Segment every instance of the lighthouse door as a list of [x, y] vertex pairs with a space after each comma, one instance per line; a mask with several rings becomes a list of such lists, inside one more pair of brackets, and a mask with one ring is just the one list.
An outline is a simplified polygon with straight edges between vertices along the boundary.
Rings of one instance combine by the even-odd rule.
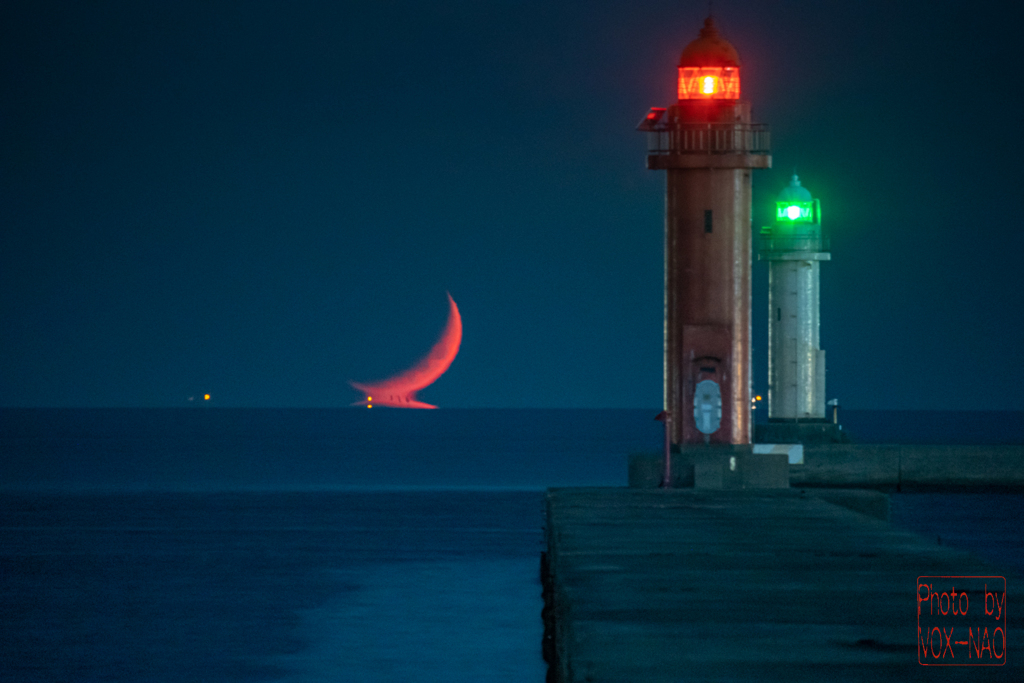
[[721, 393], [719, 384], [712, 380], [706, 379], [697, 384], [694, 397], [694, 418], [698, 431], [705, 435], [705, 439], [720, 428], [722, 415], [722, 404]]

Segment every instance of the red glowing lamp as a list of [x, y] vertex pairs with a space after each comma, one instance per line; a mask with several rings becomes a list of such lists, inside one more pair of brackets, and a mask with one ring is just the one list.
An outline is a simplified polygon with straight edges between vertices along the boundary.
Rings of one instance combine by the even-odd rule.
[[740, 96], [739, 67], [684, 67], [680, 66], [678, 82], [678, 100], [705, 99], [738, 100]]
[[720, 36], [712, 18], [708, 16], [698, 38], [690, 43], [683, 51], [678, 66], [678, 100], [738, 100], [740, 96], [739, 58], [735, 48]]

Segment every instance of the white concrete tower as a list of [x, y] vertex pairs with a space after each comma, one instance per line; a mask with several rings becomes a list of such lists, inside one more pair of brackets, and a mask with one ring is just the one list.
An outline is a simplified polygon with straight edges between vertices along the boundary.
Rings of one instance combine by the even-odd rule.
[[789, 185], [781, 192], [776, 203], [776, 219], [773, 226], [762, 228], [758, 258], [769, 261], [769, 375], [768, 414], [769, 422], [825, 422], [825, 352], [820, 349], [820, 262], [830, 260], [829, 245], [821, 237], [820, 205], [794, 174]]

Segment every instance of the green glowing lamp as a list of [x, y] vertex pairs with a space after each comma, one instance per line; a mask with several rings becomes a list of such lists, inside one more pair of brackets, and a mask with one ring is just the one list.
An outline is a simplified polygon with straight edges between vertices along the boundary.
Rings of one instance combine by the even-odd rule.
[[820, 202], [801, 184], [799, 178], [794, 173], [789, 184], [777, 195], [775, 220], [773, 225], [763, 227], [760, 232], [761, 237], [760, 250], [762, 254], [829, 251], [827, 241], [822, 239]]
[[777, 206], [776, 221], [783, 222], [814, 223], [819, 222], [820, 218], [816, 220], [818, 211], [817, 207], [817, 203], [814, 199], [803, 201], [788, 199], [775, 202]]
[[820, 205], [818, 200], [814, 199], [806, 188], [802, 187], [798, 177], [793, 175], [790, 184], [780, 194], [776, 203], [776, 222], [784, 224], [802, 223], [813, 224], [820, 224]]

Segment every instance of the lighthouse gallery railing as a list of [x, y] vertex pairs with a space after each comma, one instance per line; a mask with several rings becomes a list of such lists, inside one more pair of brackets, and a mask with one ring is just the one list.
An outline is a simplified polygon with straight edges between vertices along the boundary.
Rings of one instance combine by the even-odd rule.
[[697, 154], [767, 154], [770, 150], [770, 133], [767, 124], [715, 123], [696, 124], [692, 123], [680, 123], [660, 129], [648, 131], [648, 153], [652, 155]]

